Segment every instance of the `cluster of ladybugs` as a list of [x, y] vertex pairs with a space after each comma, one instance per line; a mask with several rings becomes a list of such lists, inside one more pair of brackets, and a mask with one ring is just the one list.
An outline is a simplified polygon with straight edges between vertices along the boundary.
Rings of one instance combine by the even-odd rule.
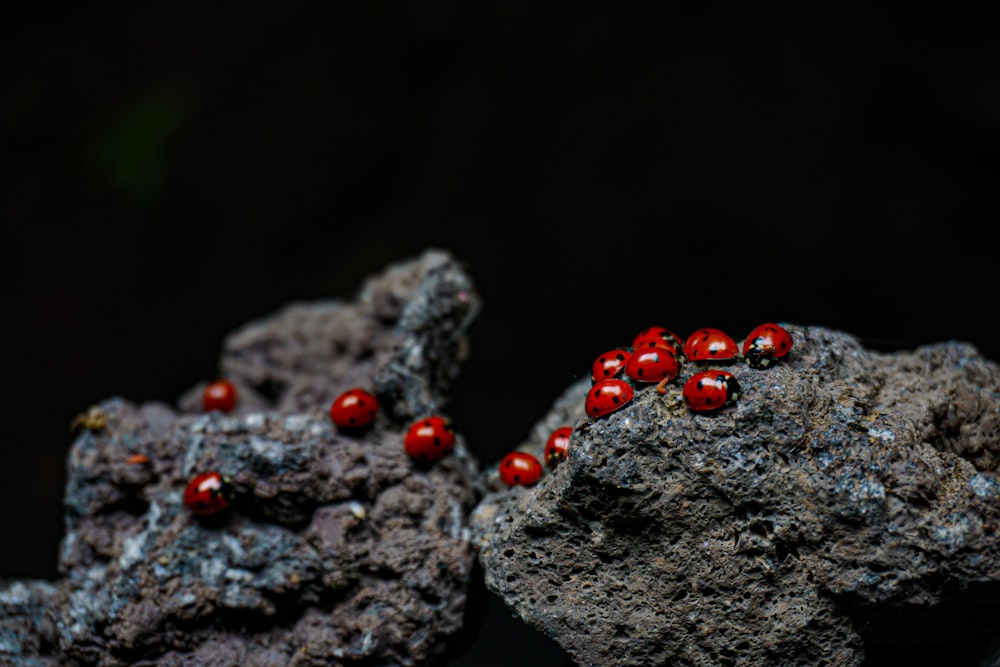
[[[404, 449], [410, 457], [422, 463], [434, 462], [454, 449], [455, 433], [449, 422], [441, 416], [431, 415], [415, 421], [410, 425], [404, 437]], [[204, 516], [219, 514], [229, 508], [234, 498], [234, 487], [228, 479], [217, 471], [209, 471], [198, 474], [189, 481], [184, 494], [185, 505], [194, 514]], [[379, 403], [375, 396], [361, 388], [356, 387], [343, 392], [333, 402], [330, 408], [330, 418], [337, 427], [348, 432], [359, 431], [373, 423], [379, 409]], [[203, 393], [202, 407], [205, 412], [217, 411], [229, 412], [235, 408], [237, 401], [237, 390], [229, 380], [221, 379], [207, 385]]]
[[[683, 344], [675, 334], [663, 327], [650, 327], [640, 332], [628, 347], [613, 349], [599, 356], [592, 365], [592, 386], [585, 399], [585, 412], [593, 418], [600, 418], [623, 407], [634, 398], [634, 385], [656, 383], [657, 393], [666, 394], [666, 385], [679, 376], [681, 363], [685, 360], [699, 364], [731, 363], [742, 357], [751, 368], [766, 369], [789, 353], [793, 344], [791, 333], [776, 323], [765, 323], [755, 328], [747, 335], [741, 351], [735, 340], [723, 331], [713, 328], [700, 329], [691, 334]], [[712, 412], [739, 398], [740, 388], [734, 376], [726, 370], [712, 368], [692, 374], [682, 388], [682, 400], [689, 410], [696, 412]], [[506, 455], [500, 462], [500, 477], [507, 485], [531, 485], [540, 479], [544, 468], [531, 453], [516, 451]], [[547, 441], [543, 454], [547, 467], [554, 468], [567, 456], [572, 427], [564, 426], [553, 431]]]

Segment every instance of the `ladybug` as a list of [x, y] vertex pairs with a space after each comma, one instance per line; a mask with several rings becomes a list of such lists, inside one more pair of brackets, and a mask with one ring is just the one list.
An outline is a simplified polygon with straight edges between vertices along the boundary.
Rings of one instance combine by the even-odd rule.
[[592, 365], [592, 382], [596, 382], [600, 380], [614, 377], [620, 374], [625, 367], [631, 357], [631, 353], [626, 350], [620, 349], [613, 349], [599, 356]]
[[662, 347], [649, 347], [636, 350], [625, 368], [625, 374], [634, 380], [640, 382], [658, 382], [657, 391], [662, 394], [666, 392], [665, 385], [676, 377], [679, 372], [679, 365], [676, 357], [672, 350]]
[[567, 458], [568, 454], [570, 439], [572, 432], [572, 427], [566, 426], [555, 429], [548, 438], [544, 451], [544, 457], [546, 464], [549, 468], [554, 468], [562, 461]]
[[592, 386], [585, 399], [585, 409], [587, 414], [595, 418], [604, 416], [622, 407], [631, 401], [634, 395], [634, 390], [630, 385], [619, 379], [607, 379], [599, 381]]
[[424, 462], [434, 461], [441, 458], [453, 449], [455, 442], [455, 433], [450, 423], [444, 418], [440, 416], [429, 416], [416, 421], [410, 426], [404, 438], [404, 447], [406, 452], [411, 458]]
[[510, 486], [535, 484], [540, 478], [543, 471], [541, 464], [534, 456], [526, 452], [515, 451], [507, 454], [501, 461], [499, 465], [499, 471], [502, 482]]
[[216, 411], [229, 412], [233, 410], [237, 401], [237, 391], [235, 385], [229, 381], [224, 379], [220, 379], [208, 384], [203, 391], [203, 410], [206, 412]]
[[646, 328], [637, 334], [632, 343], [633, 350], [648, 347], [666, 347], [673, 350], [676, 356], [681, 356], [683, 353], [683, 347], [679, 337], [668, 329], [661, 327], [656, 326]]
[[234, 488], [227, 478], [214, 470], [196, 475], [189, 481], [184, 493], [184, 502], [187, 508], [194, 514], [201, 516], [217, 515], [229, 508], [234, 496]]
[[682, 393], [683, 402], [690, 410], [700, 412], [716, 410], [720, 408], [728, 402], [738, 400], [740, 392], [739, 384], [731, 373], [721, 370], [713, 369], [696, 373], [688, 379], [683, 388]]
[[368, 425], [374, 420], [379, 408], [379, 403], [373, 395], [361, 388], [354, 388], [341, 393], [333, 402], [330, 409], [330, 416], [335, 425], [341, 428], [360, 428]]
[[749, 366], [758, 369], [763, 369], [768, 367], [774, 362], [786, 356], [790, 351], [793, 345], [792, 335], [785, 329], [776, 323], [765, 323], [755, 328], [748, 334], [743, 346], [743, 354]]
[[691, 361], [730, 361], [739, 357], [739, 348], [736, 342], [727, 334], [719, 329], [711, 328], [703, 328], [691, 334], [686, 341], [683, 350], [685, 357]]

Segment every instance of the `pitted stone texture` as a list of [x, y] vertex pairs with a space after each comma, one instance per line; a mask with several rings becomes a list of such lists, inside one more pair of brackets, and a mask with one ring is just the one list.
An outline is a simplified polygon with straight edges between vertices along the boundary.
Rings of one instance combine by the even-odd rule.
[[[357, 303], [329, 302], [293, 305], [234, 334], [227, 341], [221, 368], [241, 391], [234, 413], [200, 413], [201, 384], [182, 397], [180, 412], [163, 403], [134, 404], [116, 397], [99, 404], [107, 425], [80, 432], [69, 453], [66, 492], [66, 531], [58, 562], [63, 578], [46, 591], [43, 621], [18, 609], [6, 615], [30, 636], [2, 644], [26, 659], [58, 661], [51, 664], [188, 666], [429, 665], [441, 662], [461, 637], [474, 560], [466, 519], [480, 494], [479, 473], [460, 433], [454, 451], [432, 465], [416, 465], [405, 453], [402, 442], [410, 414], [439, 409], [464, 353], [464, 334], [479, 305], [470, 281], [447, 252], [429, 251], [417, 259], [396, 265], [366, 283]], [[232, 479], [236, 495], [231, 512], [199, 520], [183, 507], [183, 489], [194, 474], [213, 469]], [[334, 395], [352, 386], [369, 387], [380, 397], [383, 409], [370, 427], [350, 433], [338, 431], [328, 415]]]
[[[174, 664], [322, 665], [361, 662], [368, 664], [424, 664], [439, 656], [449, 636], [460, 630], [473, 559], [464, 523], [474, 501], [475, 466], [460, 437], [454, 453], [429, 467], [417, 468], [401, 448], [402, 427], [385, 421], [359, 438], [339, 433], [322, 411], [311, 415], [178, 416], [161, 430], [143, 418], [144, 410], [119, 399], [99, 406], [109, 416], [106, 430], [82, 435], [74, 444], [69, 472], [67, 533], [59, 562], [67, 582], [55, 608], [56, 639], [63, 654], [89, 665]], [[182, 504], [185, 480], [209, 468], [231, 477], [237, 491], [236, 512], [219, 520], [195, 520]], [[149, 464], [127, 463], [128, 455], [138, 452], [149, 457]]]
[[[377, 394], [386, 413], [401, 420], [415, 419], [444, 408], [450, 387], [468, 352], [467, 330], [479, 311], [480, 301], [469, 276], [448, 252], [430, 249], [417, 258], [395, 264], [363, 283], [355, 302], [340, 300], [294, 303], [272, 315], [246, 325], [225, 338], [220, 366], [221, 374], [235, 383], [242, 397], [235, 413], [244, 414], [270, 408], [285, 412], [304, 412], [329, 403], [340, 393], [357, 385]], [[199, 412], [203, 382], [181, 397], [180, 404], [187, 412]]]
[[58, 593], [56, 585], [45, 581], [0, 580], [0, 665], [15, 667], [73, 667], [76, 663], [51, 653], [55, 637], [55, 629], [50, 618], [46, 618], [45, 611], [56, 597]]
[[1000, 548], [1000, 481], [993, 469], [1000, 454], [1000, 369], [967, 345], [951, 342], [890, 355], [867, 352], [853, 337], [835, 331], [787, 325], [796, 345], [788, 360], [766, 371], [730, 365], [743, 390], [739, 401], [714, 415], [689, 413], [679, 399], [683, 381], [698, 369], [687, 363], [665, 396], [643, 387], [630, 405], [596, 421], [584, 416], [579, 386], [566, 392], [580, 396], [575, 414], [560, 406], [521, 448], [540, 456], [550, 428], [575, 415], [568, 459], [533, 487], [503, 488], [492, 467], [485, 476], [491, 492], [472, 516], [487, 584], [527, 621], [558, 641], [580, 665], [859, 665], [864, 657], [864, 644], [995, 640], [1000, 622]]

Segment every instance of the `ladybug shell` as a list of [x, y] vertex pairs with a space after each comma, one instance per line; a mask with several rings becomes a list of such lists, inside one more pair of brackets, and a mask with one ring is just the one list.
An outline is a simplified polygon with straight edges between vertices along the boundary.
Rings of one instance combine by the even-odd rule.
[[684, 354], [689, 361], [724, 361], [736, 359], [740, 354], [738, 345], [731, 337], [720, 329], [710, 328], [703, 328], [691, 334], [684, 345]]
[[535, 484], [540, 478], [543, 471], [542, 466], [534, 456], [525, 452], [516, 451], [507, 454], [501, 461], [499, 465], [499, 473], [502, 481], [509, 486]]
[[439, 459], [448, 453], [453, 449], [455, 441], [455, 434], [449, 422], [440, 416], [429, 416], [414, 422], [409, 428], [404, 438], [404, 449], [410, 457], [420, 461], [427, 462]]
[[187, 508], [194, 514], [204, 516], [217, 514], [227, 509], [231, 504], [233, 497], [233, 488], [229, 481], [218, 472], [210, 471], [198, 475], [191, 479], [184, 492], [184, 502]]
[[604, 353], [597, 358], [592, 366], [592, 381], [596, 382], [600, 380], [614, 377], [620, 374], [631, 357], [631, 353], [622, 349], [615, 349]]
[[210, 383], [204, 388], [202, 400], [203, 411], [208, 412], [216, 411], [229, 412], [235, 408], [238, 396], [236, 386], [231, 382], [225, 379], [221, 379]]
[[717, 369], [713, 369], [694, 374], [685, 384], [682, 391], [682, 400], [690, 410], [700, 412], [716, 410], [724, 406], [727, 402], [739, 399], [740, 387], [733, 374]]
[[331, 405], [330, 414], [332, 420], [339, 428], [360, 428], [369, 424], [374, 420], [379, 408], [378, 401], [373, 395], [361, 388], [353, 388], [339, 395]]
[[572, 427], [566, 426], [554, 430], [548, 438], [544, 451], [544, 457], [546, 464], [549, 468], [554, 468], [568, 456], [569, 445], [572, 432]]
[[751, 367], [761, 369], [769, 367], [773, 361], [785, 357], [790, 351], [793, 345], [792, 335], [785, 329], [776, 323], [765, 323], [755, 328], [748, 334], [743, 346], [743, 355]]
[[622, 407], [631, 401], [634, 395], [634, 391], [630, 385], [620, 379], [609, 379], [599, 381], [592, 386], [586, 397], [585, 404], [586, 413], [593, 418], [598, 418], [606, 415]]
[[669, 330], [663, 327], [653, 326], [640, 331], [633, 340], [632, 345], [633, 350], [648, 347], [665, 347], [674, 351], [676, 356], [680, 356], [683, 352], [682, 345], [679, 337]]
[[679, 366], [676, 356], [670, 349], [658, 347], [636, 349], [625, 369], [626, 375], [636, 381], [643, 382], [658, 382], [673, 379], [679, 372]]

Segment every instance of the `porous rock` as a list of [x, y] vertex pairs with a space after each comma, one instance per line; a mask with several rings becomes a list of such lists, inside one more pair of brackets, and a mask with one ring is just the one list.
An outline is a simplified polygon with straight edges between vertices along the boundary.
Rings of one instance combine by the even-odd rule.
[[679, 398], [683, 381], [697, 369], [689, 362], [663, 396], [651, 388], [639, 389], [632, 403], [596, 421], [582, 412], [587, 382], [570, 387], [520, 448], [540, 456], [549, 432], [560, 425], [574, 426], [568, 459], [531, 487], [504, 488], [492, 467], [484, 474], [491, 490], [471, 519], [488, 585], [521, 617], [560, 643], [580, 665], [859, 665], [868, 647], [962, 641], [989, 643], [1000, 635], [1000, 481], [995, 471], [1000, 455], [1000, 369], [967, 344], [947, 342], [889, 355], [868, 351], [847, 333], [788, 325], [796, 345], [787, 360], [765, 370], [728, 365], [743, 390], [738, 401], [714, 414], [690, 413]]
[[[355, 301], [335, 300], [292, 303], [266, 319], [251, 323], [226, 336], [220, 362], [221, 374], [236, 384], [242, 396], [240, 410], [248, 413], [266, 407], [286, 412], [305, 411], [329, 402], [344, 390], [358, 385], [369, 390], [376, 385], [385, 410], [399, 420], [414, 419], [437, 410], [446, 403], [450, 387], [469, 351], [466, 332], [478, 313], [480, 302], [470, 277], [447, 252], [432, 249], [414, 260], [395, 264], [364, 282]], [[180, 405], [188, 412], [199, 412], [202, 382], [181, 398]]]
[[[404, 453], [402, 438], [410, 416], [441, 409], [447, 397], [447, 381], [458, 370], [465, 328], [479, 303], [463, 270], [446, 252], [429, 251], [366, 282], [357, 303], [333, 302], [294, 305], [234, 333], [226, 341], [221, 370], [240, 387], [240, 406], [230, 414], [200, 414], [197, 387], [182, 398], [180, 411], [164, 403], [135, 404], [117, 397], [99, 404], [107, 425], [82, 432], [69, 451], [65, 535], [58, 561], [63, 578], [46, 591], [49, 641], [20, 651], [27, 657], [101, 666], [136, 665], [186, 666], [425, 665], [443, 661], [463, 625], [474, 560], [466, 519], [477, 498], [478, 471], [460, 433], [453, 453], [431, 465], [417, 465]], [[185, 509], [182, 498], [187, 479], [205, 470], [216, 470], [231, 479], [236, 491], [233, 508], [222, 516], [198, 519]], [[351, 432], [337, 430], [327, 411], [337, 392], [358, 384], [379, 396], [383, 409], [370, 428]], [[427, 329], [436, 325], [449, 330], [444, 339]]]

